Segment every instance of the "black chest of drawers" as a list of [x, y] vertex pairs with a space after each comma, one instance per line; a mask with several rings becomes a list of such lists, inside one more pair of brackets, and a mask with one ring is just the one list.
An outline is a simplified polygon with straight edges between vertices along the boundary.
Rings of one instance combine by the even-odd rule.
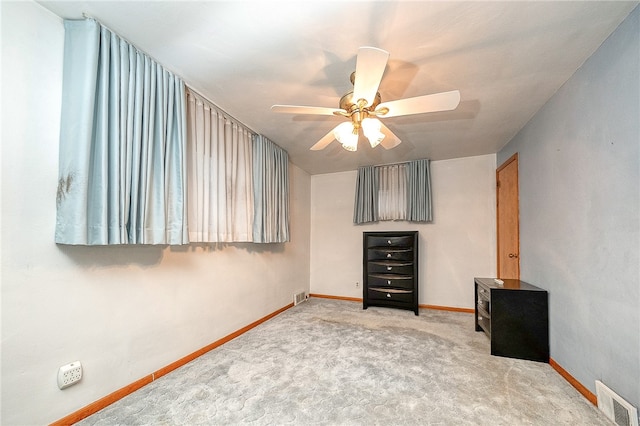
[[548, 295], [547, 291], [522, 281], [514, 279], [504, 279], [502, 286], [490, 278], [475, 278], [475, 331], [485, 331], [490, 340], [492, 355], [523, 359], [544, 362], [549, 362], [549, 350]]
[[363, 232], [363, 308], [366, 309], [370, 306], [379, 306], [413, 310], [415, 315], [419, 315], [418, 300], [418, 231], [408, 232]]

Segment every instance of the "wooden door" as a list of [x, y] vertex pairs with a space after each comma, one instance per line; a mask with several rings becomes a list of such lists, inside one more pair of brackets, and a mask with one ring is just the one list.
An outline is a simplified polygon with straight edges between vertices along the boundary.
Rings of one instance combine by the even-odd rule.
[[497, 169], [496, 174], [497, 224], [497, 274], [499, 278], [520, 279], [519, 233], [519, 204], [518, 175], [518, 154], [516, 153]]

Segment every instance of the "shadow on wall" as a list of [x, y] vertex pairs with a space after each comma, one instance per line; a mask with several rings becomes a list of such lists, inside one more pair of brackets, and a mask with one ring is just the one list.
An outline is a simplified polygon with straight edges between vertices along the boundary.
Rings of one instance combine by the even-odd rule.
[[232, 243], [230, 242], [218, 243], [193, 243], [181, 246], [170, 246], [170, 251], [180, 253], [201, 251], [206, 252], [219, 252], [231, 249], [242, 250], [252, 254], [275, 253], [283, 253], [285, 250], [285, 243], [261, 243], [239, 242]]
[[184, 253], [195, 252], [214, 253], [232, 249], [245, 251], [252, 254], [281, 253], [285, 252], [285, 243], [267, 243], [263, 244], [247, 243], [194, 243], [180, 246], [158, 245], [111, 245], [101, 246], [57, 245], [58, 249], [78, 265], [82, 267], [108, 268], [114, 266], [136, 265], [142, 268], [156, 266], [161, 263], [166, 250], [177, 253]]
[[103, 267], [122, 266], [134, 264], [144, 268], [158, 265], [161, 262], [166, 245], [115, 245], [97, 246], [75, 245], [67, 245], [57, 244], [58, 249], [77, 264], [78, 266], [99, 268]]

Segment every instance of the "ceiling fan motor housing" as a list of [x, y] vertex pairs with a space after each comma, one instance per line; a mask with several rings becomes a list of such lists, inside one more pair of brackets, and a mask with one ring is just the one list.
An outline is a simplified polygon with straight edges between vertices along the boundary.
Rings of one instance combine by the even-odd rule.
[[341, 114], [352, 119], [354, 126], [354, 134], [360, 127], [361, 121], [371, 115], [376, 115], [374, 112], [376, 107], [381, 103], [381, 97], [379, 92], [377, 92], [372, 105], [368, 105], [357, 102], [354, 102], [353, 95], [353, 90], [344, 95], [340, 100], [339, 106], [341, 110], [346, 111], [346, 113]]

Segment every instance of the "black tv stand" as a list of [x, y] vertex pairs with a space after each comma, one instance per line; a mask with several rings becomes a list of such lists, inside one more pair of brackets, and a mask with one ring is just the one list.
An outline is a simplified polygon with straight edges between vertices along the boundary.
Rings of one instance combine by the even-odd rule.
[[542, 289], [522, 281], [513, 279], [504, 279], [502, 284], [496, 283], [493, 278], [475, 278], [475, 331], [485, 331], [491, 342], [491, 354], [500, 356], [545, 362], [549, 362], [548, 293]]

